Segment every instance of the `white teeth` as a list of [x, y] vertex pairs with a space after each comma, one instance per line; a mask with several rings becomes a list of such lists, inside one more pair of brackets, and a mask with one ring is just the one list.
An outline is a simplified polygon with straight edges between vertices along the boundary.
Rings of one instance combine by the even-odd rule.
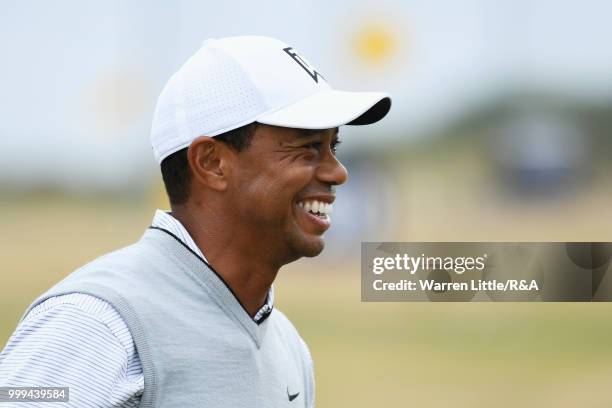
[[310, 201], [301, 201], [297, 204], [307, 212], [317, 213], [329, 216], [333, 211], [333, 205], [329, 203], [321, 202], [314, 200]]
[[320, 206], [320, 205], [318, 201], [313, 201], [310, 212], [311, 210], [314, 214], [315, 213], [319, 212]]

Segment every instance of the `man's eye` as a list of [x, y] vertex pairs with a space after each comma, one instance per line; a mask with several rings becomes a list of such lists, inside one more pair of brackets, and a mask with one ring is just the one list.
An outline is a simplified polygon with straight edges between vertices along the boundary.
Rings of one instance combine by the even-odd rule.
[[[324, 143], [320, 142], [314, 142], [301, 146], [308, 149], [315, 149], [316, 151], [320, 151]], [[338, 145], [341, 143], [338, 139], [337, 141], [332, 142], [330, 146], [330, 149], [335, 156], [337, 149]]]
[[305, 147], [309, 149], [312, 148], [318, 151], [320, 148], [322, 143], [320, 142], [313, 142], [315, 143], [311, 143], [304, 146]]

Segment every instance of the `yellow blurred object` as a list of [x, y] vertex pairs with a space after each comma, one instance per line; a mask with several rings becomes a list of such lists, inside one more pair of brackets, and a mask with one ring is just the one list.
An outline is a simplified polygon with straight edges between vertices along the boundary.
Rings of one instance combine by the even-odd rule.
[[391, 57], [397, 53], [398, 41], [397, 35], [389, 28], [389, 24], [377, 23], [371, 23], [363, 26], [355, 35], [354, 40], [354, 48], [356, 53], [361, 60], [371, 65], [381, 65], [389, 61]]

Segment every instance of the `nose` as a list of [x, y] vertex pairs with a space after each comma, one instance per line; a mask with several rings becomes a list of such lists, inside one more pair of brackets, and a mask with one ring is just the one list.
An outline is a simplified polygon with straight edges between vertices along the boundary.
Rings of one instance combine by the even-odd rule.
[[316, 178], [322, 182], [332, 185], [340, 185], [346, 182], [348, 178], [348, 172], [344, 166], [331, 151], [329, 151], [322, 156], [316, 171]]

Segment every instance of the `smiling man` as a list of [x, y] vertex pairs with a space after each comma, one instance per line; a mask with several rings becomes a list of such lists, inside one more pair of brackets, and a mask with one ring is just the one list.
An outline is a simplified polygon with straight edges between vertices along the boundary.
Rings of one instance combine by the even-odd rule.
[[367, 125], [385, 117], [392, 101], [386, 94], [341, 92], [331, 89], [321, 74], [292, 48], [273, 38], [249, 36], [210, 40], [173, 75], [162, 92], [156, 108], [151, 140], [171, 204], [171, 213], [157, 211], [151, 226], [137, 243], [102, 257], [77, 270], [32, 303], [0, 357], [0, 386], [70, 386], [70, 406], [128, 407], [312, 407], [314, 403], [314, 376], [309, 351], [290, 321], [273, 306], [273, 281], [282, 266], [305, 256], [317, 256], [324, 248], [323, 234], [330, 226], [335, 187], [347, 181], [347, 171], [335, 157], [339, 125]]

